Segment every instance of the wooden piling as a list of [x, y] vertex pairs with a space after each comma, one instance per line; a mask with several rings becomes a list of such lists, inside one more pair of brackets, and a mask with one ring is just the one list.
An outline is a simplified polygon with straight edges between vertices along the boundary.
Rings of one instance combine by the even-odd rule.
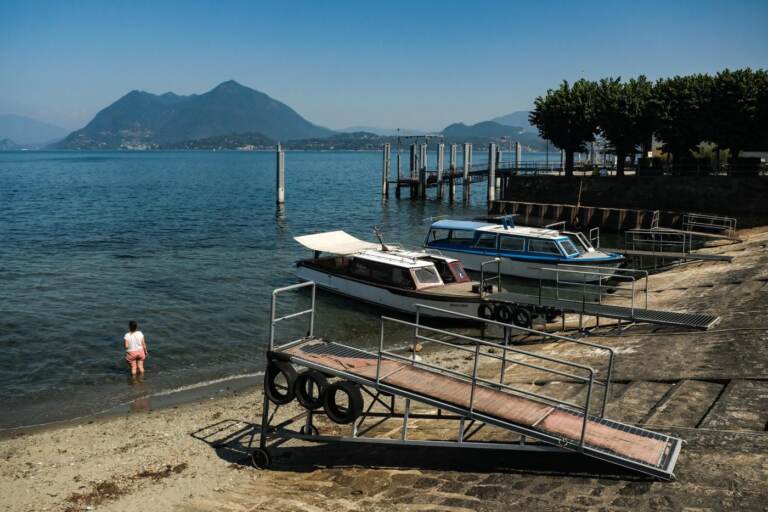
[[420, 149], [419, 166], [419, 187], [418, 194], [420, 199], [425, 199], [427, 191], [427, 168], [428, 164], [427, 149], [427, 144], [422, 142]]
[[496, 179], [496, 163], [497, 159], [496, 144], [490, 142], [488, 152], [488, 177], [487, 196], [488, 204], [491, 205], [495, 201]]
[[453, 202], [455, 198], [455, 180], [457, 165], [457, 144], [451, 144], [450, 153], [450, 165], [449, 188], [449, 201]]
[[391, 160], [391, 147], [390, 143], [384, 144], [383, 155], [382, 182], [382, 197], [388, 197], [389, 183], [389, 175]]
[[441, 200], [443, 196], [443, 181], [444, 159], [444, 143], [439, 143], [437, 147], [437, 191], [436, 196], [438, 200]]
[[520, 169], [522, 164], [522, 149], [521, 145], [519, 141], [515, 141], [515, 168], [518, 173]]
[[276, 179], [276, 204], [284, 204], [285, 200], [285, 154], [279, 142], [277, 146]]
[[463, 147], [464, 153], [463, 183], [463, 198], [464, 202], [468, 202], [470, 198], [471, 192], [470, 172], [472, 155], [472, 144], [468, 143], [464, 143]]
[[417, 176], [417, 163], [418, 157], [417, 152], [417, 148], [416, 144], [411, 144], [410, 149], [410, 156], [409, 175], [412, 180]]

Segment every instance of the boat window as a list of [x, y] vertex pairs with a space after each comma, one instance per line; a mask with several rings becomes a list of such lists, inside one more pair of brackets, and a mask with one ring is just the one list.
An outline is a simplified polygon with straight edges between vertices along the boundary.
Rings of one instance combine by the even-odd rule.
[[455, 281], [454, 276], [448, 265], [448, 264], [445, 260], [434, 258], [428, 258], [427, 261], [433, 262], [444, 284], [451, 283]]
[[470, 281], [469, 277], [461, 262], [459, 261], [454, 261], [449, 264], [449, 267], [452, 271], [455, 282], [461, 283]]
[[496, 249], [496, 234], [492, 233], [481, 233], [478, 238], [475, 244], [475, 247], [491, 249]]
[[349, 271], [352, 276], [364, 278], [370, 278], [370, 265], [365, 260], [355, 259], [350, 266], [350, 270]]
[[432, 229], [429, 234], [428, 241], [431, 242], [437, 242], [448, 241], [450, 234], [450, 230], [444, 229]]
[[429, 267], [424, 267], [416, 269], [412, 271], [415, 278], [420, 288], [426, 285], [435, 285], [442, 284], [442, 280], [441, 280], [435, 267], [431, 266]]
[[525, 242], [525, 238], [506, 236], [500, 236], [500, 250], [505, 251], [516, 251], [520, 252], [524, 251]]
[[386, 284], [391, 284], [391, 280], [392, 276], [391, 267], [387, 265], [373, 263], [375, 264], [371, 264], [371, 273], [370, 277], [372, 281], [374, 281]]
[[528, 252], [532, 252], [539, 253], [560, 255], [560, 251], [554, 241], [550, 240], [534, 239], [528, 239]]
[[564, 252], [568, 256], [575, 256], [579, 254], [579, 250], [577, 248], [571, 240], [561, 240], [559, 243]]
[[410, 289], [414, 289], [415, 285], [412, 277], [408, 269], [397, 267], [392, 267], [392, 281], [393, 285], [401, 288]]
[[470, 230], [451, 230], [449, 237], [449, 242], [456, 244], [471, 244], [474, 238], [474, 231]]

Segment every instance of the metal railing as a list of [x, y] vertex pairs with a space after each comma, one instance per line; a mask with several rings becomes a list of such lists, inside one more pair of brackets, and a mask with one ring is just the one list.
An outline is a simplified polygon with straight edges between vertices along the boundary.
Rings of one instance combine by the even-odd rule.
[[[453, 376], [470, 384], [469, 400], [466, 408], [471, 416], [475, 411], [476, 391], [478, 387], [496, 390], [541, 401], [551, 405], [582, 414], [582, 426], [578, 445], [579, 449], [583, 449], [594, 386], [602, 386], [604, 390], [603, 400], [600, 410], [600, 418], [604, 413], [610, 388], [614, 354], [612, 349], [590, 343], [514, 326], [490, 320], [483, 321], [509, 328], [515, 328], [529, 332], [604, 349], [609, 351], [609, 368], [606, 380], [602, 381], [595, 378], [595, 370], [589, 366], [535, 353], [496, 343], [424, 325], [419, 323], [419, 312], [423, 309], [452, 314], [477, 320], [474, 316], [424, 305], [417, 305], [417, 323], [381, 316], [381, 331], [376, 372], [376, 382], [378, 386], [387, 375], [382, 375], [382, 361], [386, 359], [401, 362]], [[584, 406], [502, 383], [507, 364], [514, 364], [568, 378], [588, 385]], [[449, 346], [460, 351], [471, 353], [473, 358], [472, 371], [470, 375], [448, 368], [415, 359], [415, 345], [417, 341]], [[409, 357], [385, 349], [385, 322], [414, 327], [413, 356]], [[477, 375], [480, 357], [493, 359], [503, 362], [499, 381], [484, 378]], [[586, 376], [529, 362], [507, 358], [508, 353], [514, 354], [571, 368], [586, 373]], [[423, 333], [443, 335], [475, 344], [474, 348], [429, 336]], [[503, 351], [501, 357], [489, 351], [482, 352], [481, 347]]]
[[589, 230], [589, 240], [591, 244], [595, 249], [600, 247], [600, 227], [594, 227]]
[[675, 253], [684, 254], [692, 252], [694, 248], [694, 237], [691, 232], [675, 230], [668, 230], [656, 227], [648, 229], [642, 228], [632, 229], [625, 231], [625, 247], [632, 250], [646, 251], [656, 253]]
[[[629, 299], [629, 307], [633, 316], [637, 306], [635, 298], [639, 292], [644, 299], [644, 309], [648, 308], [648, 271], [644, 270], [621, 268], [606, 269], [605, 267], [581, 265], [571, 265], [563, 264], [556, 267], [541, 267], [542, 271], [555, 273], [555, 277], [552, 281], [539, 280], [539, 297], [544, 296], [544, 290], [553, 290], [555, 299], [582, 303], [596, 299], [599, 304], [603, 303], [604, 297], [608, 296]], [[578, 299], [566, 297], [579, 291], [581, 295]], [[639, 281], [643, 281], [643, 287], [639, 288]]]
[[[497, 291], [501, 291], [501, 259], [497, 257], [492, 260], [486, 261], [481, 263], [480, 268], [481, 277], [480, 284], [480, 294], [482, 298], [485, 293], [486, 282], [497, 281]], [[496, 263], [496, 274], [489, 277], [485, 278], [485, 267]]]
[[[307, 333], [307, 337], [312, 337], [314, 333], [316, 286], [313, 281], [308, 281], [273, 290], [271, 299], [270, 320], [269, 350], [275, 350], [275, 332], [277, 324], [283, 321], [307, 315], [309, 315], [309, 321]], [[305, 288], [311, 286], [311, 304], [309, 309], [300, 311], [279, 317], [276, 317], [277, 311], [277, 296], [282, 293]], [[290, 341], [276, 348], [280, 349], [284, 349], [290, 346], [304, 341], [306, 337], [301, 337]]]
[[731, 217], [692, 213], [687, 213], [683, 215], [682, 227], [686, 231], [693, 231], [716, 232], [724, 235], [730, 238], [735, 238], [736, 230], [736, 219]]

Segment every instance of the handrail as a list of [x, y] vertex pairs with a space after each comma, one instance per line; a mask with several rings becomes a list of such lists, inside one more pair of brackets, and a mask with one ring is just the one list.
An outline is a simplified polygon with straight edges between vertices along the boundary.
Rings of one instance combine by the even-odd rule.
[[[314, 335], [315, 308], [316, 290], [316, 284], [312, 281], [308, 281], [279, 288], [273, 290], [271, 299], [270, 316], [270, 325], [269, 350], [274, 350], [275, 334], [275, 327], [279, 322], [290, 319], [309, 314], [310, 318], [309, 324], [308, 335], [310, 337]], [[275, 318], [277, 296], [282, 293], [303, 288], [308, 286], [312, 286], [311, 299], [311, 307], [308, 309], [282, 316], [282, 317]], [[292, 340], [283, 346], [293, 343], [298, 340]]]
[[[480, 352], [480, 346], [486, 346], [498, 349], [498, 344], [448, 331], [398, 319], [381, 316], [381, 334], [376, 373], [377, 385], [381, 384], [381, 364], [383, 358], [402, 360], [409, 362], [413, 365], [425, 366], [443, 372], [456, 374], [457, 372], [421, 361], [417, 361], [383, 349], [385, 321], [415, 327], [417, 331], [422, 329], [436, 333], [450, 336], [475, 343], [473, 367], [471, 379], [469, 404], [467, 408], [470, 415], [474, 415], [474, 407], [475, 393], [479, 382], [488, 387], [492, 387], [499, 390], [503, 388], [517, 393], [532, 394], [502, 383], [490, 382], [485, 379], [479, 379], [477, 375], [479, 356], [483, 356], [506, 361], [506, 351], [544, 360], [586, 371], [588, 376], [578, 379], [587, 384], [587, 393], [585, 405], [575, 409], [583, 411], [582, 426], [578, 447], [583, 451], [593, 386], [596, 381], [594, 369], [588, 366], [506, 346], [504, 359], [493, 354]], [[536, 366], [541, 370], [555, 374], [564, 373], [551, 368], [542, 367], [521, 361], [511, 360], [509, 362], [525, 366]], [[554, 398], [537, 396], [547, 401], [573, 408], [573, 404]], [[417, 334], [417, 337], [426, 341], [435, 341], [430, 338]], [[422, 305], [418, 305], [428, 309], [440, 309]], [[445, 344], [457, 346], [446, 341], [440, 340]], [[466, 379], [466, 374], [461, 376]], [[606, 397], [608, 389], [606, 385]], [[461, 347], [466, 351], [466, 347]]]
[[[472, 315], [421, 304], [416, 304], [417, 314], [417, 323], [419, 316], [418, 312], [423, 309], [450, 314], [458, 317], [476, 320], [489, 324], [524, 332], [528, 334], [533, 334], [548, 338], [552, 338], [556, 340], [573, 343], [609, 352], [607, 375], [604, 383], [595, 381], [605, 387], [601, 409], [600, 416], [604, 415], [610, 388], [614, 362], [615, 358], [615, 350], [610, 347], [587, 341], [545, 332], [511, 324], [506, 324], [495, 320], [478, 318]], [[503, 357], [501, 361], [507, 361]]]
[[[560, 284], [579, 286], [582, 288], [582, 298], [586, 298], [587, 288], [597, 288], [598, 300], [602, 304], [603, 293], [603, 289], [608, 288], [613, 288], [615, 293], [616, 291], [629, 292], [631, 289], [631, 306], [632, 314], [634, 314], [635, 303], [636, 285], [637, 280], [634, 276], [617, 274], [610, 271], [605, 272], [576, 270], [573, 265], [559, 265], [556, 267], [541, 267], [540, 270], [544, 271], [555, 272], [555, 286], [546, 286], [541, 279], [539, 282], [540, 296], [543, 289], [552, 289], [556, 291], [556, 298], [560, 299]], [[561, 273], [572, 274], [597, 277], [597, 284], [591, 283], [587, 281], [586, 277], [580, 281], [570, 281], [560, 279]], [[603, 278], [630, 282], [629, 288], [618, 285], [607, 286], [603, 284]], [[646, 309], [648, 303], [647, 272], [643, 271], [635, 272], [636, 273], [641, 273], [645, 272], [645, 287], [644, 292]], [[631, 269], [626, 269], [630, 274], [634, 271]]]
[[[501, 263], [501, 259], [497, 257], [492, 260], [481, 262], [480, 269], [481, 274], [480, 289], [480, 294], [482, 298], [484, 296], [485, 284], [486, 280], [490, 281], [496, 278], [497, 282], [497, 290], [501, 292], [501, 272], [500, 267]], [[493, 263], [497, 263], [497, 271], [495, 276], [490, 277], [486, 279], [485, 276], [485, 266], [493, 264]]]

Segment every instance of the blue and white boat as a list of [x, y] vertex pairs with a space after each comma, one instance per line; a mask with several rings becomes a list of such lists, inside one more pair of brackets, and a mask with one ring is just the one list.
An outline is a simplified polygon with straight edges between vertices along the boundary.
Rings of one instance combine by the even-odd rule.
[[[562, 232], [558, 230], [515, 225], [511, 218], [505, 218], [501, 224], [461, 220], [440, 220], [432, 224], [424, 244], [427, 249], [438, 250], [441, 254], [461, 260], [466, 269], [480, 271], [482, 263], [499, 257], [501, 274], [525, 278], [552, 280], [556, 279], [556, 272], [547, 269], [559, 268], [568, 270], [567, 281], [594, 281], [612, 275], [625, 259], [621, 254], [603, 252], [593, 247], [583, 234]], [[582, 266], [583, 271], [573, 266]]]

